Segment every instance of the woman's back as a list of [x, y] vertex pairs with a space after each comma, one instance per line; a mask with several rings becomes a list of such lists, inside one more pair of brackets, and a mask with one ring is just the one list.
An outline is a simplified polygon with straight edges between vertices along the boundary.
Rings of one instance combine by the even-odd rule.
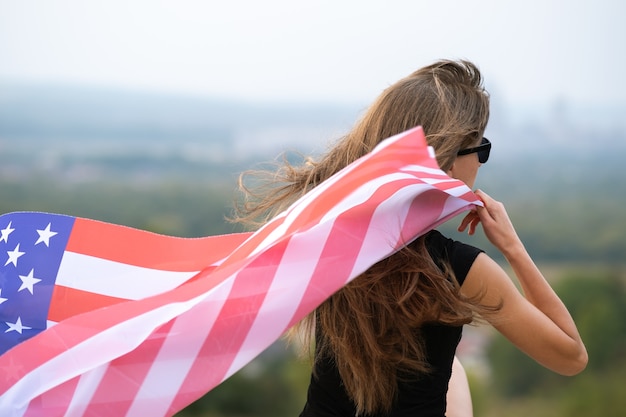
[[[379, 414], [388, 417], [411, 416], [444, 416], [446, 408], [446, 395], [456, 348], [461, 338], [462, 326], [450, 326], [433, 323], [426, 324], [420, 329], [415, 329], [415, 337], [424, 342], [426, 361], [430, 364], [431, 370], [428, 374], [417, 374], [400, 370], [398, 377], [397, 399], [390, 414]], [[309, 387], [307, 403], [300, 417], [309, 417], [352, 416], [356, 415], [356, 408], [344, 388], [334, 359], [317, 351], [313, 373]], [[457, 281], [462, 284], [474, 260], [481, 251], [471, 246], [446, 238], [437, 231], [431, 231], [426, 237], [426, 245], [431, 256], [442, 269], [446, 263], [450, 265]], [[324, 336], [323, 332], [317, 331], [316, 337], [318, 344]]]

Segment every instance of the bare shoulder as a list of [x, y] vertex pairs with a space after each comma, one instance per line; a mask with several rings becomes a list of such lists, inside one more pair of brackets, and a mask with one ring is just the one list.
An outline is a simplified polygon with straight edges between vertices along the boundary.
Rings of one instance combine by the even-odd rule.
[[510, 301], [511, 298], [515, 299], [522, 296], [513, 283], [508, 275], [500, 265], [485, 253], [481, 253], [476, 258], [470, 269], [462, 286], [461, 291], [464, 295], [472, 298], [481, 295], [481, 303], [490, 306], [498, 305], [506, 299]]

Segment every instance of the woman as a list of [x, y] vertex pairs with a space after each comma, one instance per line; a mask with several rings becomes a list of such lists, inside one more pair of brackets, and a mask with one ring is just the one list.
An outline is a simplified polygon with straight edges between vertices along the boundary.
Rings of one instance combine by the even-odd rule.
[[[492, 244], [503, 253], [518, 278], [525, 297], [520, 293], [501, 267], [481, 250], [446, 238], [437, 231], [428, 232], [397, 253], [377, 263], [332, 296], [299, 324], [296, 330], [315, 338], [314, 364], [307, 401], [300, 416], [443, 416], [446, 412], [446, 397], [457, 347], [463, 325], [481, 319], [490, 323], [520, 349], [546, 367], [564, 375], [574, 375], [586, 367], [586, 351], [571, 316], [530, 258], [514, 229], [502, 204], [481, 191], [476, 191], [485, 205], [470, 212], [462, 219], [459, 229], [473, 235], [479, 222]], [[371, 151], [380, 141], [421, 124], [442, 170], [472, 187], [481, 164], [487, 161], [491, 144], [483, 136], [489, 116], [489, 97], [482, 85], [482, 77], [477, 67], [468, 61], [440, 61], [417, 71], [386, 89], [349, 133], [333, 146], [319, 161], [307, 160], [300, 167], [286, 163], [275, 172], [266, 172], [265, 185], [254, 189], [242, 187], [248, 198], [239, 213], [238, 221], [252, 223], [260, 218], [265, 221], [284, 209], [299, 197], [353, 161]]]

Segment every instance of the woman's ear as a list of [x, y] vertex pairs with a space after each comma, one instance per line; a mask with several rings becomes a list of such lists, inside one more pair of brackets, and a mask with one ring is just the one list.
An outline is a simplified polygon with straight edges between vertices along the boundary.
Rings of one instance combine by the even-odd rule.
[[446, 172], [447, 175], [452, 178], [455, 178], [453, 174], [454, 174], [455, 166], [455, 162], [453, 162], [453, 163], [450, 167]]

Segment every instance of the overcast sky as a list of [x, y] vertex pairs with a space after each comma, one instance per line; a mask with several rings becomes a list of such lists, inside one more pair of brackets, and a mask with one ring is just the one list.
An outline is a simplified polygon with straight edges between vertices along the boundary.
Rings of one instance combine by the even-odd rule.
[[343, 102], [369, 102], [385, 87], [417, 68], [440, 58], [467, 58], [477, 63], [486, 76], [488, 89], [511, 103], [544, 103], [560, 99], [576, 103], [625, 103], [626, 95], [624, 73], [626, 66], [626, 0], [475, 0], [471, 1], [421, 0], [334, 0], [312, 1], [284, 0], [190, 0], [164, 1], [146, 0], [104, 1], [0, 0], [0, 80], [61, 81], [239, 98], [256, 101], [271, 100]]

